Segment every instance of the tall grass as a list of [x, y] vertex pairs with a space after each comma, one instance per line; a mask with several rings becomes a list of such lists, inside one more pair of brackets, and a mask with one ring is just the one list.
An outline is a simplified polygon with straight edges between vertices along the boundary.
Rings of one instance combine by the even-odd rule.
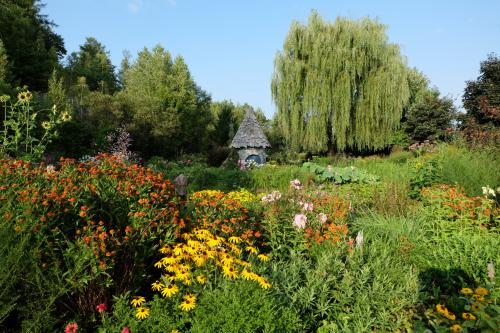
[[442, 166], [442, 181], [450, 185], [457, 184], [463, 186], [467, 194], [471, 196], [482, 194], [482, 186], [488, 185], [495, 188], [500, 186], [500, 149], [494, 147], [478, 149], [472, 149], [450, 145], [441, 145], [437, 152], [438, 157]]
[[253, 190], [258, 191], [263, 191], [276, 190], [285, 191], [290, 185], [290, 181], [294, 179], [299, 179], [304, 184], [312, 182], [314, 175], [305, 171], [298, 166], [280, 166], [266, 165], [262, 167], [252, 170], [248, 172], [251, 179], [251, 185]]

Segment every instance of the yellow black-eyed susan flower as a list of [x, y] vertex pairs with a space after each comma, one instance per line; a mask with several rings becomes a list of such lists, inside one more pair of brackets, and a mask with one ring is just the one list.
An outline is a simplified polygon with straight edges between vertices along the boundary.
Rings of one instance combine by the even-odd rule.
[[455, 324], [451, 326], [450, 329], [453, 332], [460, 332], [462, 331], [462, 327], [460, 325], [456, 324]]
[[482, 296], [485, 296], [489, 294], [488, 290], [486, 288], [480, 287], [475, 289], [475, 293]]
[[188, 294], [189, 295], [184, 296], [184, 300], [179, 306], [179, 308], [183, 311], [187, 312], [195, 308], [196, 306], [196, 296]]
[[470, 288], [462, 288], [460, 291], [461, 293], [466, 295], [474, 293], [472, 292], [474, 291]]
[[441, 313], [442, 314], [446, 313], [448, 311], [446, 307], [445, 306], [441, 304], [437, 304], [436, 307], [437, 312]]
[[146, 301], [145, 297], [141, 296], [136, 296], [138, 297], [134, 297], [130, 303], [132, 306], [137, 307], [138, 307], [145, 303]]
[[260, 261], [267, 262], [269, 259], [270, 258], [266, 255], [264, 254], [260, 254], [257, 256]]
[[179, 288], [175, 284], [171, 284], [169, 285], [164, 287], [161, 291], [162, 296], [168, 298], [169, 298], [178, 293], [179, 292]]
[[462, 318], [465, 320], [476, 320], [476, 317], [472, 314], [467, 312], [463, 312], [465, 313], [462, 313]]
[[135, 315], [137, 319], [142, 320], [148, 317], [150, 313], [150, 309], [146, 307], [139, 307], [141, 308], [137, 308], [136, 313]]
[[197, 282], [200, 284], [204, 284], [206, 281], [206, 277], [203, 275], [198, 275], [196, 278]]
[[267, 289], [271, 288], [271, 284], [269, 282], [262, 278], [260, 278], [259, 277], [258, 282], [261, 288], [266, 289]]
[[230, 266], [223, 266], [223, 269], [224, 275], [231, 279], [236, 279], [238, 276], [238, 272], [234, 267]]
[[160, 282], [159, 281], [155, 281], [151, 286], [152, 286], [152, 290], [154, 291], [158, 291], [162, 290], [165, 286]]
[[245, 248], [247, 252], [254, 254], [258, 254], [258, 250], [254, 247], [252, 246], [248, 246]]

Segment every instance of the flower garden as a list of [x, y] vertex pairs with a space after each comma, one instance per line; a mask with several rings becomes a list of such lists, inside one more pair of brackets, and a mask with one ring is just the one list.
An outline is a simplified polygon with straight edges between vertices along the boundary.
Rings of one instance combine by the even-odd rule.
[[[364, 158], [337, 160], [338, 165], [352, 165], [342, 175], [319, 159], [302, 167], [269, 165], [253, 170], [238, 171], [253, 179], [246, 189], [230, 182], [224, 185], [235, 190], [193, 189], [184, 197], [177, 195], [166, 170], [153, 169], [126, 162], [118, 156], [100, 155], [86, 163], [64, 158], [52, 166], [7, 158], [0, 162], [1, 267], [2, 303], [0, 318], [9, 331], [123, 332], [408, 332], [497, 332], [500, 316], [498, 303], [499, 231], [500, 220], [499, 191], [484, 184], [466, 188], [452, 177], [474, 177], [476, 170], [459, 168], [447, 159], [462, 159], [468, 154], [483, 159], [490, 155], [443, 144], [436, 152], [422, 154], [400, 153], [384, 158]], [[276, 187], [261, 186], [269, 176]], [[490, 182], [499, 175], [489, 172]]]

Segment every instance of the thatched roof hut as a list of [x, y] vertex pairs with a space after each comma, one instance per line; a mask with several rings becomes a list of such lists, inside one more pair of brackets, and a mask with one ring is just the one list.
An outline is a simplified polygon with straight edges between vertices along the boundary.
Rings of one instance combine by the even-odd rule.
[[245, 116], [237, 132], [232, 141], [230, 147], [237, 149], [241, 161], [246, 162], [253, 160], [258, 164], [263, 164], [266, 158], [265, 149], [270, 147], [270, 144], [261, 127], [252, 109], [248, 108], [246, 112]]

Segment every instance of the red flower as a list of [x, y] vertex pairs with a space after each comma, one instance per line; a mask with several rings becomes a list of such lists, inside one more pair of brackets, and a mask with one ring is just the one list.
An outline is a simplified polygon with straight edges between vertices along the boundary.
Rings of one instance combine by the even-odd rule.
[[78, 326], [76, 322], [74, 322], [67, 324], [67, 325], [65, 329], [65, 333], [76, 333], [78, 329]]
[[104, 303], [102, 303], [96, 306], [96, 310], [100, 313], [101, 313], [107, 310], [107, 305]]
[[121, 333], [131, 333], [130, 329], [126, 326], [121, 330]]

